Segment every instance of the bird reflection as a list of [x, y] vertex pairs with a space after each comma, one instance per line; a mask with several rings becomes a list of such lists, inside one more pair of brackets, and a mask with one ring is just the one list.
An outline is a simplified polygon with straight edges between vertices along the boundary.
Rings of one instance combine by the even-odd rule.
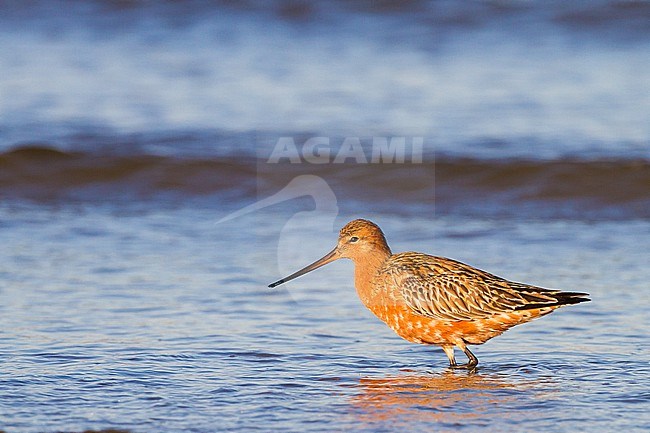
[[[511, 383], [502, 376], [483, 374], [472, 372], [447, 371], [437, 374], [408, 373], [380, 378], [360, 378], [358, 387], [359, 391], [352, 399], [351, 404], [362, 422], [371, 423], [417, 425], [421, 422], [430, 422], [443, 423], [448, 426], [469, 424], [484, 423], [486, 418], [494, 418], [506, 406], [514, 402], [528, 389], [532, 388], [532, 383]], [[518, 415], [524, 418], [530, 414], [522, 413]]]

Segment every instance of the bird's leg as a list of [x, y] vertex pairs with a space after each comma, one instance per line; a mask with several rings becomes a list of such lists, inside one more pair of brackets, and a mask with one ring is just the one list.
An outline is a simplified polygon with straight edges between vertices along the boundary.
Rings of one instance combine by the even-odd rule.
[[455, 358], [454, 351], [454, 346], [452, 345], [443, 345], [442, 348], [446, 354], [449, 360], [450, 366], [450, 368], [455, 368], [457, 365]]
[[468, 363], [466, 364], [468, 369], [473, 369], [478, 363], [478, 358], [468, 349], [470, 348], [465, 347], [464, 352], [468, 358]]
[[[462, 344], [458, 344], [459, 348], [463, 351], [468, 358], [468, 363], [459, 365], [454, 362], [452, 362], [450, 357], [450, 368], [459, 369], [467, 369], [471, 371], [475, 370], [475, 368], [478, 363], [478, 359], [467, 347], [464, 343]], [[450, 347], [449, 351], [443, 345], [443, 348], [448, 355], [451, 351], [453, 358], [453, 346]]]

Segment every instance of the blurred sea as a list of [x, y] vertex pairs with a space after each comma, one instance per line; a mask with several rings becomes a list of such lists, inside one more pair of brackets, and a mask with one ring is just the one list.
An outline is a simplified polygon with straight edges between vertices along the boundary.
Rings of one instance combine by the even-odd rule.
[[[650, 431], [649, 343], [650, 268], [650, 3], [643, 1], [289, 1], [102, 1], [0, 1], [0, 430], [8, 432], [74, 432], [117, 428], [132, 432], [291, 431], [451, 431]], [[266, 285], [316, 259], [333, 247], [339, 227], [357, 216], [372, 219], [383, 228], [394, 251], [415, 250], [454, 258], [507, 278], [546, 287], [591, 292], [593, 302], [567, 308], [473, 349], [482, 362], [476, 374], [446, 371], [446, 358], [439, 348], [406, 344], [365, 310], [354, 294], [351, 263], [336, 263], [272, 291]]]

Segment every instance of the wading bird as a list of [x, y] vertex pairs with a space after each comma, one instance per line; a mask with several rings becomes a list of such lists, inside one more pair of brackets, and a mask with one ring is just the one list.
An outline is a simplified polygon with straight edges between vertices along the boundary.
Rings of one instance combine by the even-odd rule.
[[[380, 228], [370, 220], [358, 219], [350, 222], [341, 229], [336, 247], [322, 258], [300, 270], [268, 286], [272, 288], [298, 277], [340, 258], [348, 258], [354, 262], [356, 291], [363, 304], [400, 336], [410, 342], [441, 346], [449, 359], [450, 367], [473, 369], [479, 361], [466, 345], [481, 344], [513, 327], [550, 313], [561, 306], [589, 301], [588, 294], [547, 289], [510, 281], [451, 259], [414, 252], [392, 253]], [[454, 346], [463, 351], [469, 360], [466, 364], [457, 365], [454, 354]]]

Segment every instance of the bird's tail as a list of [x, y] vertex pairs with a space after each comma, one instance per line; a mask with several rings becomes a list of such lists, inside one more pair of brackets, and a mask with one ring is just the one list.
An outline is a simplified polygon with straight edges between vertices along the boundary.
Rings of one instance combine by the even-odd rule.
[[591, 301], [589, 293], [577, 292], [566, 292], [562, 291], [537, 288], [537, 290], [530, 290], [534, 288], [529, 286], [528, 285], [527, 290], [519, 290], [519, 294], [527, 301], [525, 304], [518, 307], [515, 309], [522, 310], [551, 307], [558, 307], [566, 305], [571, 305]]
[[553, 296], [557, 299], [557, 305], [568, 305], [577, 304], [583, 302], [591, 301], [589, 293], [575, 292], [559, 292]]

